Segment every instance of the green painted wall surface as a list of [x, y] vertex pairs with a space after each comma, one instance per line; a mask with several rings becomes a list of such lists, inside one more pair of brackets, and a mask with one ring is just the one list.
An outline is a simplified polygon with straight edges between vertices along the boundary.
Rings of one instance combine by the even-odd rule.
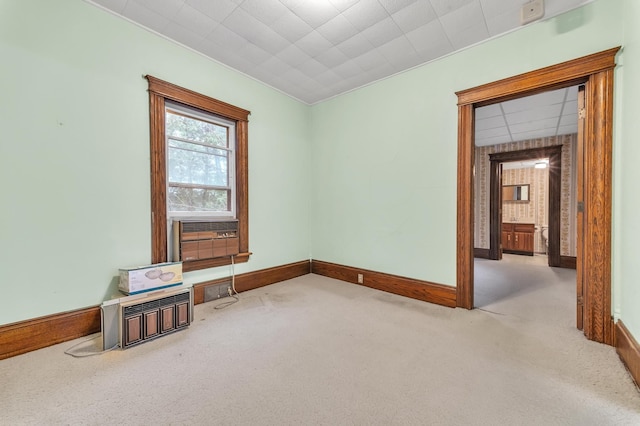
[[[236, 266], [237, 273], [277, 266], [309, 258], [308, 189], [310, 185], [309, 166], [309, 107], [204, 57], [79, 0], [0, 0], [0, 130], [0, 177], [4, 183], [0, 219], [0, 270], [0, 324], [7, 323], [98, 304], [115, 292], [118, 268], [150, 263], [150, 220], [149, 121], [147, 83], [141, 76], [148, 74], [250, 110], [249, 137], [250, 250], [254, 253], [249, 262]], [[185, 282], [190, 283], [230, 275], [229, 267], [185, 274]]]
[[314, 106], [312, 114], [312, 160], [313, 164], [312, 233], [313, 258], [455, 286], [457, 131], [457, 99], [455, 92], [617, 46], [622, 44], [622, 2], [605, 0], [596, 2], [553, 19], [535, 24], [407, 72]]
[[640, 3], [636, 0], [625, 0], [624, 16], [621, 21], [624, 26], [624, 41], [623, 60], [620, 68], [622, 76], [617, 82], [621, 80], [623, 89], [616, 91], [617, 95], [615, 129], [617, 145], [614, 152], [614, 226], [615, 234], [613, 251], [614, 255], [613, 269], [614, 281], [618, 286], [613, 289], [614, 310], [637, 340], [640, 341], [640, 243], [640, 218], [638, 214], [640, 210], [640, 198], [637, 193], [640, 180], [640, 169], [637, 164], [640, 157], [640, 119], [640, 60]]

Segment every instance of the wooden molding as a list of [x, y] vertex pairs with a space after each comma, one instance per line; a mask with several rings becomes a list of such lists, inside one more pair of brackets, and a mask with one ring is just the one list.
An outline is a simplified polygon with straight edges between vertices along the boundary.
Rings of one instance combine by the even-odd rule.
[[491, 259], [490, 255], [490, 251], [489, 249], [479, 248], [474, 248], [474, 258], [478, 258]]
[[613, 345], [614, 335], [611, 325], [611, 175], [613, 108], [613, 92], [615, 57], [620, 47], [608, 50], [495, 82], [458, 92], [458, 142], [457, 225], [457, 302], [460, 307], [473, 308], [473, 212], [474, 108], [481, 106], [555, 89], [584, 83], [586, 96], [584, 140], [577, 143], [585, 145], [583, 165], [584, 217], [578, 243], [582, 254], [577, 261], [582, 270], [577, 273], [584, 280], [584, 333], [588, 339]]
[[[45, 316], [15, 323], [0, 326], [0, 360], [92, 334], [101, 331], [101, 321], [100, 306], [93, 306], [87, 308]], [[236, 276], [236, 290], [239, 292], [268, 285], [310, 273], [310, 261], [306, 260], [290, 264], [247, 273]], [[204, 286], [231, 279], [228, 277], [194, 285], [194, 303], [204, 303]]]
[[576, 269], [576, 257], [574, 256], [560, 256], [560, 263], [559, 267], [563, 268], [572, 269]]
[[[316, 260], [312, 260], [311, 265], [311, 272], [315, 274], [321, 275], [351, 283], [360, 285], [432, 303], [449, 307], [456, 307], [456, 288], [449, 286], [383, 273]], [[364, 279], [362, 284], [358, 284], [358, 274], [362, 274]]]
[[[285, 265], [242, 274], [235, 276], [235, 286], [237, 291], [241, 292], [257, 288], [309, 274], [311, 270], [310, 261], [306, 260]], [[204, 282], [193, 285], [194, 291], [194, 304], [204, 303], [204, 291], [205, 287], [213, 284], [218, 284], [222, 282], [229, 281], [232, 277], [227, 277]]]
[[640, 386], [640, 346], [634, 337], [625, 326], [621, 320], [618, 321], [615, 326], [616, 342], [616, 350], [623, 363], [630, 373], [637, 387]]
[[6, 325], [0, 327], [0, 360], [32, 351], [91, 334], [99, 332], [101, 327], [100, 312], [100, 306], [94, 306], [86, 308], [37, 318]]

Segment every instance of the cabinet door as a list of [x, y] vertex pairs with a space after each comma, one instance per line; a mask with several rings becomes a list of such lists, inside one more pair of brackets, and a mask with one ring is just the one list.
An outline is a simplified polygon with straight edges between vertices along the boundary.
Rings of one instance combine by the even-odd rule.
[[161, 317], [161, 333], [165, 333], [174, 329], [175, 327], [175, 322], [174, 305], [166, 307], [160, 309]]
[[142, 340], [142, 314], [132, 316], [124, 318], [124, 346], [128, 346], [133, 344]]
[[159, 318], [159, 310], [155, 310], [144, 313], [144, 340], [155, 336], [159, 333], [159, 328], [158, 324]]
[[502, 236], [501, 240], [502, 244], [502, 249], [504, 250], [508, 250], [512, 249], [512, 232], [503, 230], [502, 232]]
[[176, 315], [177, 323], [176, 327], [183, 327], [189, 325], [190, 321], [189, 308], [189, 302], [184, 302], [176, 305]]

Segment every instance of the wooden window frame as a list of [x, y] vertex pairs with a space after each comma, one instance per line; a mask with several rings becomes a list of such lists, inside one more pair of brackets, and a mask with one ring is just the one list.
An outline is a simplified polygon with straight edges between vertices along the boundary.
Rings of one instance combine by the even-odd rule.
[[[234, 263], [248, 262], [250, 254], [248, 244], [249, 239], [248, 208], [248, 121], [249, 111], [147, 75], [150, 113], [151, 191], [151, 223], [152, 263], [168, 262], [167, 208], [166, 191], [167, 176], [166, 165], [165, 120], [165, 101], [170, 100], [220, 116], [236, 123], [236, 217], [238, 221], [238, 232], [240, 253], [234, 257]], [[231, 264], [231, 257], [217, 258], [183, 262], [183, 271], [186, 272]]]

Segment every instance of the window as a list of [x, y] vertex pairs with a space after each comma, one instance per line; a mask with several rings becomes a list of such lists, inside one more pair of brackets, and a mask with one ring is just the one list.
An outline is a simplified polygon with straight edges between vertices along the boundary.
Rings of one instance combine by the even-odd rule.
[[[225, 103], [157, 79], [151, 76], [146, 76], [149, 83], [151, 140], [152, 263], [169, 261], [170, 248], [168, 235], [172, 221], [189, 219], [204, 220], [214, 220], [237, 219], [240, 253], [235, 258], [236, 263], [248, 261], [248, 203], [247, 132], [249, 111]], [[183, 262], [183, 270], [187, 271], [229, 264], [230, 258], [214, 258]]]

